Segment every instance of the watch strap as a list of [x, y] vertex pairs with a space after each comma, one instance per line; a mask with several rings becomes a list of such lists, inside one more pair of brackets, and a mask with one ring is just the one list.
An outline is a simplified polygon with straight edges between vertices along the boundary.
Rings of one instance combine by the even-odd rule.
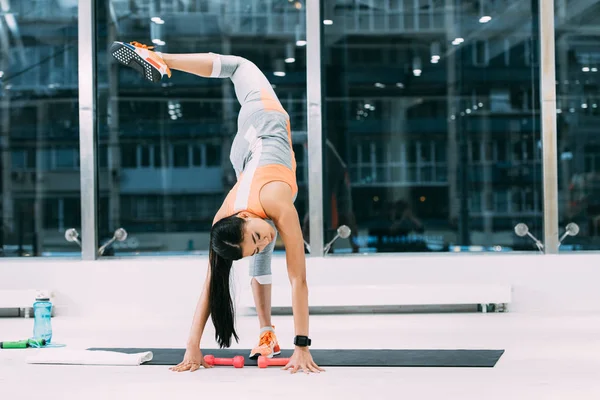
[[294, 337], [294, 344], [297, 346], [302, 347], [306, 347], [311, 345], [311, 339], [306, 336], [298, 335]]

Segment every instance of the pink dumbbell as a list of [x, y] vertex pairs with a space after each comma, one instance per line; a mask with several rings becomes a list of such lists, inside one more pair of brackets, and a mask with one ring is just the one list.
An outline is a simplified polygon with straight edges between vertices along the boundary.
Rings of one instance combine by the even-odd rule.
[[205, 355], [204, 358], [205, 362], [210, 365], [233, 366], [236, 368], [244, 368], [244, 356], [236, 356], [233, 358], [216, 358], [212, 355]]
[[261, 368], [266, 368], [269, 366], [286, 366], [288, 363], [290, 359], [288, 358], [269, 358], [262, 356], [261, 355], [258, 359], [258, 367]]

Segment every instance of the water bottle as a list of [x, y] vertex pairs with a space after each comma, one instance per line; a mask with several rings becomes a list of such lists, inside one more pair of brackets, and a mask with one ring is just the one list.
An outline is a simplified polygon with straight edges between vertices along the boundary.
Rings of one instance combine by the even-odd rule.
[[34, 317], [34, 321], [33, 338], [38, 339], [45, 339], [46, 344], [50, 344], [52, 336], [51, 316], [52, 308], [52, 304], [49, 298], [38, 298], [33, 305]]

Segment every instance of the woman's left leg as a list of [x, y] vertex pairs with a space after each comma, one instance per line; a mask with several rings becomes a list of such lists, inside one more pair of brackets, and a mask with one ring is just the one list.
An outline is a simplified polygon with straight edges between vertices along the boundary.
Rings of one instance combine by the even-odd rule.
[[[261, 252], [251, 258], [249, 271], [251, 278], [251, 285], [256, 309], [259, 321], [260, 333], [259, 344], [251, 352], [250, 357], [255, 358], [261, 355], [271, 357], [280, 353], [280, 349], [271, 320], [271, 300], [272, 282], [271, 261], [277, 235], [277, 231], [275, 231], [275, 239]], [[275, 227], [271, 220], [266, 221]]]

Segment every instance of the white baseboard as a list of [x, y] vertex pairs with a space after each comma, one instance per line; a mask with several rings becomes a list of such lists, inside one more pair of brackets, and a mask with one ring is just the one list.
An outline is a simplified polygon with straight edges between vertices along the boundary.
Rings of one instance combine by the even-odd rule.
[[[309, 304], [312, 309], [342, 308], [349, 309], [375, 309], [385, 307], [466, 305], [491, 304], [509, 304], [512, 299], [512, 290], [510, 285], [489, 284], [401, 284], [395, 285], [339, 286], [316, 286], [309, 289]], [[284, 290], [283, 286], [274, 286], [272, 294], [272, 309], [289, 309], [292, 305], [291, 289]], [[243, 291], [240, 301], [240, 306], [247, 311], [254, 311], [254, 300], [250, 291]]]
[[49, 298], [51, 302], [54, 302], [54, 297], [51, 290], [27, 289], [23, 289], [21, 290], [0, 290], [0, 309], [11, 309], [32, 308], [36, 298], [45, 297]]

